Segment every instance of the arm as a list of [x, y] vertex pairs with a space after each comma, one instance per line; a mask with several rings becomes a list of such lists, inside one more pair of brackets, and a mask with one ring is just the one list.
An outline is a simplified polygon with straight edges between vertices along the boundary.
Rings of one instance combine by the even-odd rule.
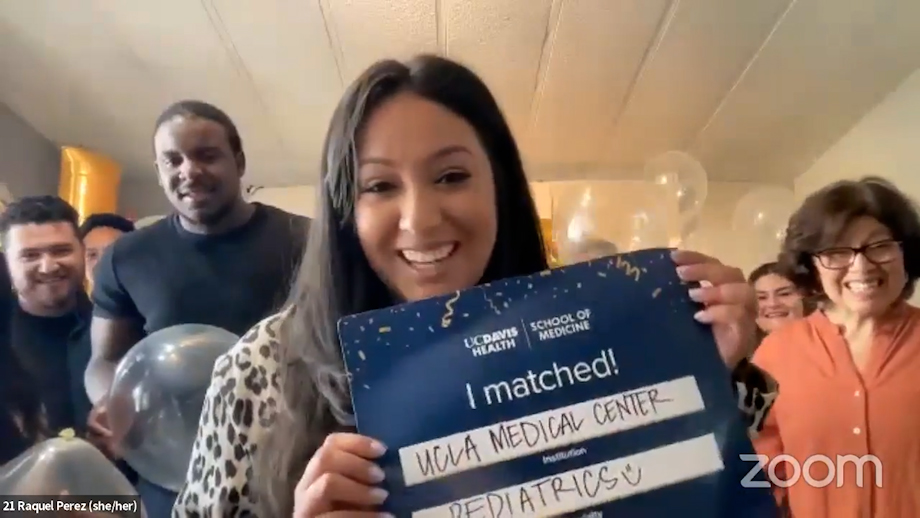
[[117, 363], [138, 340], [143, 336], [142, 327], [143, 320], [130, 295], [118, 278], [116, 257], [118, 249], [117, 243], [109, 247], [100, 258], [94, 272], [94, 283], [92, 295], [94, 310], [90, 332], [92, 354], [84, 377], [87, 393], [92, 403], [96, 404], [106, 395], [113, 380]]
[[[239, 345], [218, 359], [215, 364], [210, 385], [207, 390], [185, 483], [175, 502], [172, 513], [173, 518], [182, 518], [190, 516], [242, 516], [256, 512], [248, 484], [249, 479], [252, 475], [252, 451], [258, 440], [259, 419], [247, 419], [246, 412], [234, 412], [234, 407], [243, 408], [242, 401], [259, 399], [247, 389], [245, 381], [247, 371], [241, 365], [248, 366], [253, 369], [251, 349]], [[245, 342], [251, 337], [247, 336], [240, 342]], [[262, 344], [254, 343], [254, 347], [258, 348]], [[261, 403], [253, 401], [255, 407]]]

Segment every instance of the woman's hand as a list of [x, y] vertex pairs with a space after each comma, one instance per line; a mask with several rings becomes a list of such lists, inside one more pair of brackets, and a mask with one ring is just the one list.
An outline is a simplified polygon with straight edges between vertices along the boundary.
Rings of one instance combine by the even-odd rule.
[[756, 297], [740, 269], [724, 265], [716, 259], [697, 252], [679, 250], [672, 253], [672, 259], [678, 266], [677, 271], [680, 278], [686, 282], [702, 282], [703, 286], [691, 289], [690, 294], [691, 299], [706, 306], [694, 316], [700, 322], [712, 325], [713, 332], [722, 357], [727, 366], [732, 369], [753, 350], [756, 340]]
[[372, 461], [385, 454], [386, 448], [377, 441], [361, 435], [346, 433], [335, 433], [328, 436], [323, 445], [311, 459], [295, 489], [295, 509], [293, 514], [294, 518], [341, 517], [378, 517], [382, 514], [373, 510], [387, 498], [387, 491], [375, 486], [384, 480], [384, 472]]

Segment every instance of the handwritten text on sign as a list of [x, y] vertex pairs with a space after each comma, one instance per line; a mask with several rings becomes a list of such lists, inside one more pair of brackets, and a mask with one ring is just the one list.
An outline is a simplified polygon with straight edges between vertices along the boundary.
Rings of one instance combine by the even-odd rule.
[[406, 486], [411, 486], [457, 473], [600, 437], [704, 410], [704, 404], [695, 379], [691, 376], [681, 378], [515, 419], [401, 448], [399, 454]]
[[596, 464], [486, 493], [413, 513], [413, 518], [508, 518], [522, 516], [556, 516], [589, 508], [637, 494], [661, 488], [721, 471], [724, 467], [714, 433], [617, 459]]

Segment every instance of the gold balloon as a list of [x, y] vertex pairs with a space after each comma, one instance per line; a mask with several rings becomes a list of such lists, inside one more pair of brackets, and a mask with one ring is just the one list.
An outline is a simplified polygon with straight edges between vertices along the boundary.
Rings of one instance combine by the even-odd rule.
[[62, 148], [59, 196], [73, 206], [79, 214], [81, 223], [89, 216], [95, 213], [117, 212], [121, 172], [120, 165], [108, 157], [82, 148], [66, 146]]
[[553, 237], [553, 224], [551, 219], [547, 218], [543, 218], [541, 221], [541, 229], [550, 268], [555, 268], [561, 266], [558, 258], [558, 254]]

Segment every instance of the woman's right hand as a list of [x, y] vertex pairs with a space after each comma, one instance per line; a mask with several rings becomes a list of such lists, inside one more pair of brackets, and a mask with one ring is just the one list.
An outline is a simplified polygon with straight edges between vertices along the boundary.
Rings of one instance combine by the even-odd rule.
[[310, 461], [295, 489], [295, 508], [293, 514], [294, 518], [342, 517], [380, 517], [381, 513], [373, 510], [387, 498], [387, 491], [375, 486], [384, 480], [384, 472], [373, 461], [383, 455], [387, 449], [379, 441], [361, 435], [348, 433], [335, 433], [329, 435]]

